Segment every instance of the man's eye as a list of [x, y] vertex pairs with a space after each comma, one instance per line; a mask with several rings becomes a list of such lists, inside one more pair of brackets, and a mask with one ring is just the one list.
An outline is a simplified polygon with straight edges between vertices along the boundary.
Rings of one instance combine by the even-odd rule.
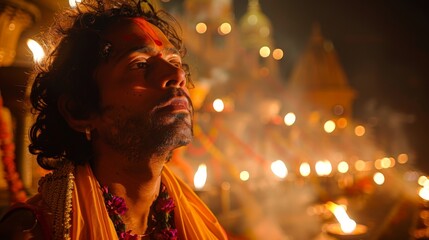
[[180, 61], [176, 60], [171, 60], [170, 63], [171, 64], [174, 66], [179, 68], [182, 67], [182, 63]]
[[131, 69], [146, 69], [148, 65], [147, 62], [143, 62], [142, 61], [138, 62], [135, 62], [131, 64]]

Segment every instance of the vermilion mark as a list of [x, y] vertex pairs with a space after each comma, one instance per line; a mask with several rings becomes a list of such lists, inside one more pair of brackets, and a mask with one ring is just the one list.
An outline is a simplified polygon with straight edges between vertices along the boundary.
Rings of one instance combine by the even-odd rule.
[[157, 34], [149, 23], [145, 20], [141, 18], [132, 18], [132, 21], [138, 25], [152, 40], [157, 46], [162, 46], [162, 43], [158, 38]]

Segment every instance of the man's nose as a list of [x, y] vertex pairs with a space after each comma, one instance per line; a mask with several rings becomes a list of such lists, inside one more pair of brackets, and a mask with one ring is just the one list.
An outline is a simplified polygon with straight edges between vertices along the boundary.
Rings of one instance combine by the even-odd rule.
[[167, 87], [176, 88], [181, 88], [185, 87], [186, 83], [186, 74], [184, 70], [183, 70], [181, 66], [175, 63], [171, 63], [160, 57], [156, 57], [158, 58], [153, 60], [156, 61], [156, 71], [153, 72], [155, 78], [157, 78], [157, 85], [162, 88], [169, 88]]

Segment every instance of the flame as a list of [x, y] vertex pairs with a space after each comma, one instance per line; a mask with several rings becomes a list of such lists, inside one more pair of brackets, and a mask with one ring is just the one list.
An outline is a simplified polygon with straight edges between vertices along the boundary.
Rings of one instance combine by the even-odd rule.
[[30, 49], [33, 55], [33, 58], [35, 62], [39, 62], [44, 58], [45, 54], [43, 49], [40, 45], [39, 43], [32, 39], [28, 39], [27, 41], [27, 45]]
[[205, 164], [200, 164], [197, 171], [194, 176], [194, 185], [196, 189], [202, 189], [204, 186], [206, 182], [207, 178], [207, 168]]
[[349, 233], [353, 232], [356, 228], [356, 222], [349, 217], [346, 212], [346, 210], [343, 206], [339, 205], [336, 204], [332, 202], [328, 202], [326, 205], [329, 210], [333, 213], [340, 224], [341, 230], [345, 233]]

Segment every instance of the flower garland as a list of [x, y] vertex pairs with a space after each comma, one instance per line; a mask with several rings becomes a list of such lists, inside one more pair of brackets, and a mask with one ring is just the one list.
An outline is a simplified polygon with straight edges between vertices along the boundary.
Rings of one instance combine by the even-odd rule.
[[164, 184], [161, 183], [161, 187], [159, 195], [152, 205], [150, 209], [151, 214], [149, 220], [148, 227], [145, 234], [141, 235], [131, 233], [132, 230], [126, 231], [126, 227], [122, 219], [122, 217], [128, 209], [124, 200], [122, 197], [115, 196], [109, 192], [109, 189], [105, 186], [101, 188], [105, 202], [106, 208], [120, 240], [136, 240], [146, 238], [146, 239], [167, 240], [177, 240], [177, 230], [174, 223], [174, 211], [175, 204], [173, 200], [169, 195]]
[[10, 202], [24, 202], [27, 198], [27, 194], [25, 191], [23, 183], [18, 172], [17, 172], [15, 160], [15, 146], [13, 137], [12, 124], [11, 113], [7, 108], [3, 108], [3, 100], [0, 95], [0, 153], [5, 175], [4, 177], [8, 183], [8, 187], [10, 194]]

